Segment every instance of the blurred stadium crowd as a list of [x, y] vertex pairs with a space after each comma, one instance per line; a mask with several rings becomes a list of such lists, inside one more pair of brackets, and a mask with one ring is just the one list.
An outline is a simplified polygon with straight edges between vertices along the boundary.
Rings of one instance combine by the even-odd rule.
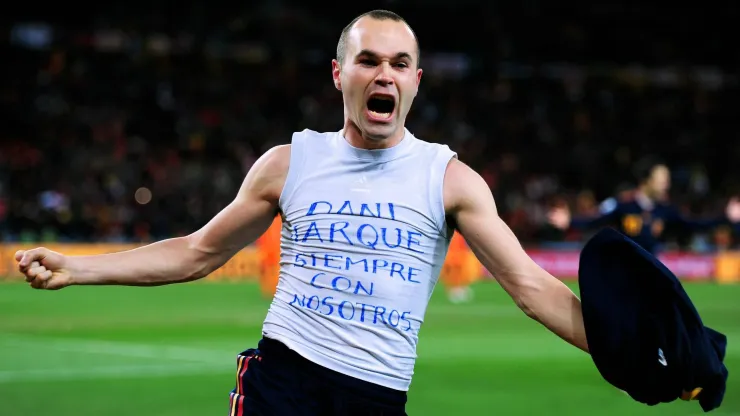
[[[146, 11], [119, 1], [74, 16], [60, 17], [51, 9], [29, 15], [21, 10], [2, 17], [0, 111], [0, 241], [147, 241], [188, 233], [201, 226], [232, 199], [251, 164], [270, 146], [290, 142], [291, 132], [304, 129], [337, 130], [342, 122], [341, 96], [331, 84], [330, 63], [341, 28], [358, 13], [374, 8], [387, 8], [404, 15], [420, 37], [424, 77], [407, 127], [422, 139], [446, 143], [485, 177], [495, 194], [501, 214], [525, 243], [580, 241], [584, 236], [556, 231], [545, 223], [548, 205], [568, 202], [576, 214], [595, 214], [599, 201], [633, 184], [632, 166], [642, 155], [657, 154], [669, 161], [673, 176], [672, 200], [694, 215], [718, 214], [728, 196], [738, 193], [740, 142], [737, 128], [739, 80], [737, 50], [726, 48], [738, 11], [674, 5], [667, 11], [648, 6], [550, 5], [546, 1], [481, 3], [466, 8], [468, 0], [460, 0], [454, 10], [437, 2], [378, 2], [339, 7], [331, 2], [310, 8], [294, 0], [219, 7], [210, 2], [170, 11], [155, 0]], [[676, 242], [686, 247], [702, 236], [678, 236]]]

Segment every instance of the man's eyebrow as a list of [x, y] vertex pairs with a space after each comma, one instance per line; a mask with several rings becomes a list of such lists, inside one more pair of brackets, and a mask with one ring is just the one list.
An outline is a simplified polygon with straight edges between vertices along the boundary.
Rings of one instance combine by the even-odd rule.
[[[364, 49], [357, 54], [357, 57], [361, 56], [365, 56], [375, 58], [379, 57], [377, 56], [379, 55], [375, 52], [367, 49]], [[405, 59], [413, 60], [412, 56], [409, 53], [405, 52], [400, 52], [396, 54], [394, 58], [397, 60], [407, 58]]]

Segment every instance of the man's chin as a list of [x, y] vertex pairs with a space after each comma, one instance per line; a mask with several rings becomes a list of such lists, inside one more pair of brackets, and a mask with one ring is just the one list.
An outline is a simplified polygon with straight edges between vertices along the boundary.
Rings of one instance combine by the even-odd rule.
[[396, 123], [365, 123], [365, 126], [363, 126], [363, 137], [369, 140], [378, 141], [382, 141], [387, 139], [391, 137], [396, 131]]

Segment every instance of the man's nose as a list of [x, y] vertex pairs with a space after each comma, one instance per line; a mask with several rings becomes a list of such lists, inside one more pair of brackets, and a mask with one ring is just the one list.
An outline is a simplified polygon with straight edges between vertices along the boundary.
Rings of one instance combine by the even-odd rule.
[[379, 72], [375, 79], [375, 84], [382, 86], [388, 86], [394, 83], [391, 73], [392, 69], [388, 63], [384, 63], [380, 65]]

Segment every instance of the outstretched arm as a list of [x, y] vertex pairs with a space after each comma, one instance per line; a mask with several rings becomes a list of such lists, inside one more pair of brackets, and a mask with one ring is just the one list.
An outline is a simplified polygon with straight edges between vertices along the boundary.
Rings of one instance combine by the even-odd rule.
[[152, 286], [191, 281], [205, 277], [220, 267], [245, 246], [256, 240], [271, 225], [278, 208], [278, 201], [287, 173], [290, 156], [290, 145], [276, 147], [265, 153], [250, 170], [234, 200], [201, 229], [185, 237], [172, 238], [127, 251], [101, 255], [68, 257], [42, 247], [16, 253], [19, 268], [33, 288], [57, 289], [70, 285], [109, 285]]
[[601, 203], [599, 210], [599, 214], [592, 216], [572, 218], [570, 212], [567, 208], [561, 207], [551, 209], [548, 215], [549, 223], [559, 229], [564, 230], [571, 228], [586, 230], [611, 225], [615, 223], [618, 217], [618, 210], [619, 204], [616, 198], [610, 198]]
[[445, 178], [444, 191], [445, 209], [448, 217], [452, 220], [479, 260], [490, 272], [525, 313], [571, 344], [587, 352], [588, 350], [579, 298], [567, 286], [544, 270], [528, 256], [514, 234], [498, 215], [495, 203], [489, 188], [482, 178], [475, 172], [457, 159], [453, 159], [448, 166]]
[[679, 211], [677, 207], [673, 206], [667, 207], [668, 211], [667, 220], [690, 232], [700, 232], [709, 230], [723, 225], [736, 227], [740, 222], [740, 201], [736, 198], [732, 198], [726, 206], [724, 215], [715, 217], [705, 218], [691, 218], [686, 216]]

